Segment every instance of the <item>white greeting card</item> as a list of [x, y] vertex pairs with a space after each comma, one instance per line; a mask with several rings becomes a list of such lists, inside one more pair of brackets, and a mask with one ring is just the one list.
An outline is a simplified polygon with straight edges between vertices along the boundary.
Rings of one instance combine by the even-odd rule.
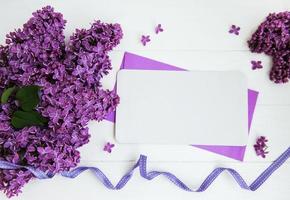
[[121, 143], [160, 144], [195, 144], [218, 145], [245, 145], [247, 142], [247, 127], [248, 119], [247, 112], [248, 108], [247, 97], [247, 88], [246, 79], [242, 73], [233, 71], [181, 71], [162, 71], [140, 70], [122, 70], [118, 73], [117, 82], [117, 92], [120, 97], [120, 104], [117, 109], [116, 116], [116, 124], [115, 131], [117, 141]]

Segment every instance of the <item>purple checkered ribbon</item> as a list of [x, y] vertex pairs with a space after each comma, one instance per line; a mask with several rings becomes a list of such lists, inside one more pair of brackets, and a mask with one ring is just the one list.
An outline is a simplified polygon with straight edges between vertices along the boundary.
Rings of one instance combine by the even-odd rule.
[[[87, 170], [92, 171], [101, 183], [109, 189], [115, 190], [119, 190], [123, 188], [133, 175], [135, 169], [139, 167], [140, 176], [148, 180], [151, 180], [161, 175], [165, 176], [169, 180], [183, 190], [191, 192], [202, 192], [206, 190], [222, 172], [226, 171], [234, 178], [241, 188], [248, 190], [254, 191], [258, 189], [272, 174], [275, 171], [290, 157], [290, 146], [286, 151], [279, 156], [271, 165], [254, 180], [252, 184], [248, 185], [242, 177], [236, 170], [229, 168], [216, 168], [210, 173], [199, 187], [199, 188], [195, 190], [190, 188], [173, 174], [168, 172], [154, 171], [147, 172], [147, 156], [141, 155], [138, 161], [129, 172], [125, 174], [117, 184], [118, 185], [114, 186], [104, 173], [99, 169], [95, 167], [78, 167], [70, 171], [62, 172], [61, 175], [68, 178], [76, 178], [78, 175]], [[0, 169], [26, 169], [32, 172], [36, 178], [41, 179], [45, 179], [52, 178], [54, 175], [40, 171], [31, 167], [17, 165], [4, 161], [0, 161]]]

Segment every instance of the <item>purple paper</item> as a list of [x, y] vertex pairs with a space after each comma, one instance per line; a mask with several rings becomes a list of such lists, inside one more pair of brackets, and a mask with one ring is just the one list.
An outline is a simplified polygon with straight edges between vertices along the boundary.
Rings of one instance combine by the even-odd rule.
[[[125, 52], [122, 63], [120, 69], [135, 70], [162, 70], [183, 71], [187, 71], [181, 68], [170, 65], [157, 61], [137, 55], [131, 53]], [[231, 146], [209, 145], [192, 145], [195, 147], [199, 148], [215, 153], [231, 158], [242, 161], [244, 157], [246, 146]], [[258, 96], [258, 92], [250, 89], [248, 89], [248, 130], [250, 131], [251, 124]], [[108, 114], [106, 120], [115, 123], [115, 112]]]

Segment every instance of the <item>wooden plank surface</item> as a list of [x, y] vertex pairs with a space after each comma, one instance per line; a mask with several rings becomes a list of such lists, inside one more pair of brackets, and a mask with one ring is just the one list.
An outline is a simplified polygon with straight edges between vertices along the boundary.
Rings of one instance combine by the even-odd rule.
[[[115, 182], [126, 172], [138, 157], [140, 153], [148, 155], [150, 169], [169, 170], [194, 187], [199, 185], [205, 176], [215, 167], [219, 166], [232, 167], [239, 170], [244, 177], [250, 182], [283, 151], [289, 146], [290, 142], [290, 84], [276, 85], [269, 81], [268, 74], [271, 67], [271, 58], [262, 54], [256, 54], [250, 53], [246, 43], [259, 24], [264, 20], [268, 13], [290, 10], [290, 0], [221, 0], [217, 1], [205, 0], [149, 0], [145, 1], [127, 0], [118, 1], [110, 0], [84, 0], [80, 1], [58, 0], [41, 1], [37, 0], [11, 0], [0, 2], [0, 44], [5, 42], [5, 34], [21, 26], [30, 17], [32, 12], [46, 5], [53, 5], [57, 11], [62, 12], [68, 21], [65, 32], [68, 37], [76, 28], [87, 27], [95, 18], [108, 22], [117, 22], [121, 24], [124, 32], [124, 38], [121, 43], [114, 51], [110, 53], [114, 69], [110, 75], [104, 78], [103, 85], [107, 88], [112, 88], [115, 80], [115, 75], [120, 65], [123, 53], [127, 51], [148, 57], [191, 70], [240, 70], [247, 75], [249, 88], [257, 89], [260, 93], [250, 135], [245, 159], [243, 163], [188, 146], [158, 145], [132, 145], [128, 146], [118, 145], [113, 149], [113, 153], [109, 155], [102, 151], [103, 144], [108, 141], [114, 142], [113, 124], [105, 121], [100, 123], [91, 122], [89, 126], [92, 137], [89, 144], [81, 148], [82, 157], [81, 164], [87, 164], [100, 167]], [[98, 198], [119, 199], [212, 199], [276, 199], [283, 200], [289, 199], [290, 191], [290, 166], [289, 161], [279, 170], [256, 192], [241, 191], [228, 175], [224, 175], [205, 193], [192, 194], [181, 191], [162, 178], [149, 183], [136, 175], [123, 191], [110, 191], [101, 186], [90, 173], [85, 173], [75, 180], [69, 180], [58, 176], [51, 180], [41, 181], [35, 180], [25, 186], [24, 191], [16, 200], [53, 199], [94, 199]], [[264, 135], [269, 137], [270, 155], [264, 160], [256, 156], [252, 146], [258, 135]], [[229, 35], [228, 30], [231, 24], [236, 24], [242, 28], [239, 36]], [[251, 70], [250, 60], [262, 60], [264, 68], [256, 71]], [[141, 34], [150, 34], [152, 41], [144, 48], [139, 41]], [[163, 24], [165, 31], [158, 35], [154, 35], [154, 26], [159, 23]], [[0, 192], [0, 199], [5, 199], [4, 195]]]

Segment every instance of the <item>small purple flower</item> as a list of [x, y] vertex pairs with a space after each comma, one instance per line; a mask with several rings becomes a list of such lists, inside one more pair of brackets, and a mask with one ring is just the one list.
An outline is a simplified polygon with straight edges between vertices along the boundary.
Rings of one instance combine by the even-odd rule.
[[46, 148], [40, 147], [38, 147], [37, 150], [38, 151], [40, 155], [48, 154], [52, 152], [53, 150], [49, 147], [44, 147]]
[[146, 46], [147, 42], [148, 42], [152, 41], [150, 40], [150, 36], [148, 34], [147, 36], [143, 35], [142, 35], [141, 40], [141, 44], [142, 42], [143, 46]]
[[159, 32], [163, 32], [164, 31], [161, 25], [162, 24], [158, 24], [156, 28], [155, 29], [155, 33], [158, 34]]
[[231, 25], [229, 32], [229, 33], [237, 35], [239, 35], [240, 27], [239, 27], [235, 25]]
[[259, 136], [261, 137], [257, 138], [256, 143], [254, 146], [255, 151], [257, 156], [262, 156], [260, 157], [264, 158], [266, 157], [266, 153], [267, 154], [270, 152], [266, 151], [268, 147], [266, 144], [267, 141], [268, 143], [268, 141], [265, 136]]
[[85, 73], [86, 69], [82, 67], [79, 65], [77, 65], [75, 69], [72, 73], [73, 75], [78, 76], [76, 75], [80, 75], [84, 73]]
[[109, 143], [111, 142], [107, 142], [103, 149], [103, 150], [109, 152], [107, 153], [111, 153], [112, 152], [112, 148], [116, 145]]
[[252, 60], [251, 62], [252, 66], [253, 71], [254, 70], [263, 68], [262, 63], [261, 61], [256, 61]]

